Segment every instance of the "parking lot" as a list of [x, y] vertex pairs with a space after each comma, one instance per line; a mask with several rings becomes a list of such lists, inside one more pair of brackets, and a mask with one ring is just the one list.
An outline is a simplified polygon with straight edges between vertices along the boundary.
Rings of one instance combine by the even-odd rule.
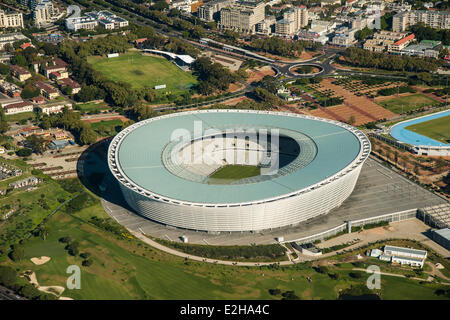
[[217, 245], [232, 245], [267, 244], [275, 242], [275, 237], [283, 236], [288, 241], [315, 234], [329, 229], [350, 220], [356, 220], [394, 212], [434, 205], [447, 202], [445, 200], [418, 186], [377, 162], [376, 160], [369, 158], [364, 165], [354, 191], [341, 207], [333, 210], [328, 214], [301, 223], [294, 227], [270, 230], [259, 233], [250, 233], [252, 232], [211, 234], [168, 227], [151, 221], [138, 215], [126, 208], [121, 197], [119, 188], [110, 174], [104, 178], [109, 180], [101, 184], [108, 186], [104, 192], [109, 194], [109, 199], [114, 198], [113, 203], [104, 199], [102, 202], [107, 213], [124, 226], [133, 230], [143, 232], [147, 235], [168, 240], [179, 241], [181, 236], [187, 236], [190, 243]]

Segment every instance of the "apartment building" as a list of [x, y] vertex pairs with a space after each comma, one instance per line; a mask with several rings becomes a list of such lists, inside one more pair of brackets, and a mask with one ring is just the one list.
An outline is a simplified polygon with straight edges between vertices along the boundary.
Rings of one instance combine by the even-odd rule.
[[272, 16], [266, 16], [264, 20], [260, 22], [256, 25], [256, 33], [266, 35], [270, 35], [272, 32], [272, 27], [276, 25], [276, 20], [275, 16], [271, 15]]
[[54, 99], [58, 97], [59, 96], [59, 92], [52, 86], [42, 81], [38, 81], [33, 84], [36, 88], [40, 89], [39, 90], [41, 95], [42, 95], [48, 99]]
[[383, 52], [387, 50], [389, 45], [391, 45], [395, 42], [406, 37], [407, 33], [399, 32], [394, 32], [382, 30], [373, 35], [372, 39], [366, 40], [363, 46], [364, 49], [373, 52]]
[[3, 105], [3, 109], [4, 109], [6, 115], [21, 113], [26, 112], [32, 112], [33, 110], [33, 104], [29, 102], [23, 101], [21, 102], [13, 103], [5, 105]]
[[1, 92], [7, 95], [12, 98], [16, 98], [20, 97], [22, 90], [21, 88], [14, 84], [6, 81], [1, 80], [0, 83], [0, 92]]
[[298, 32], [301, 28], [306, 26], [308, 23], [308, 11], [305, 5], [299, 7], [295, 7], [288, 11], [283, 13], [283, 19], [277, 21], [276, 26], [276, 33], [280, 35], [289, 36], [293, 35]]
[[402, 50], [405, 48], [415, 39], [415, 35], [413, 34], [411, 34], [397, 41], [392, 44], [388, 45], [388, 52], [392, 54], [401, 54]]
[[413, 10], [411, 11], [407, 11], [401, 12], [397, 14], [393, 17], [393, 25], [392, 27], [394, 32], [401, 32], [406, 30], [409, 26], [414, 25], [420, 22], [430, 27], [440, 29], [450, 29], [450, 11], [437, 11], [431, 10], [427, 11], [421, 10]]
[[57, 20], [62, 17], [62, 13], [59, 10], [53, 3], [51, 0], [39, 0], [34, 7], [33, 12], [33, 16], [34, 24], [38, 27], [45, 27], [51, 24]]
[[0, 9], [0, 28], [24, 28], [24, 24], [23, 17], [22, 13], [14, 11], [6, 12], [5, 11]]
[[209, 21], [213, 21], [220, 16], [220, 11], [221, 9], [231, 5], [236, 1], [233, 0], [213, 0], [203, 5], [198, 8], [198, 17], [203, 20]]
[[330, 43], [337, 46], [348, 47], [354, 43], [355, 41], [355, 34], [357, 30], [358, 29], [351, 29], [347, 27], [342, 27], [337, 30], [336, 29], [335, 35]]
[[14, 77], [20, 81], [22, 82], [32, 77], [31, 73], [25, 69], [17, 65], [11, 65], [10, 68], [10, 70], [13, 76]]
[[262, 1], [249, 1], [243, 0], [235, 3], [234, 5], [223, 8], [220, 12], [220, 22], [219, 26], [224, 29], [231, 29], [239, 32], [248, 33], [252, 34], [256, 32], [256, 25], [260, 22], [264, 20], [265, 16], [265, 3]]

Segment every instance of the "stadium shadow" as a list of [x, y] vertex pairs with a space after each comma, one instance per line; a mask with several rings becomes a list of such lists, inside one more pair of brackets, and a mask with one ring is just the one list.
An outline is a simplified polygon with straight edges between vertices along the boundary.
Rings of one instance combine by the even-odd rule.
[[114, 204], [119, 205], [129, 210], [133, 211], [126, 202], [123, 197], [118, 183], [111, 173], [108, 166], [107, 159], [107, 153], [112, 137], [99, 141], [92, 145], [83, 152], [80, 157], [77, 164], [77, 173], [80, 180], [85, 187], [100, 197]]

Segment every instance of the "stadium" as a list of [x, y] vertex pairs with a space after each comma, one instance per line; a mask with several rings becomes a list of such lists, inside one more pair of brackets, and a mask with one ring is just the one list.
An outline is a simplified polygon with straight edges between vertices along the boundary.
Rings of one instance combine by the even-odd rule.
[[123, 195], [129, 206], [139, 214], [151, 220], [168, 226], [211, 233], [228, 232], [259, 231], [295, 225], [314, 217], [325, 214], [337, 207], [352, 193], [364, 162], [370, 154], [370, 142], [362, 132], [347, 124], [331, 120], [304, 115], [277, 112], [241, 110], [203, 110], [170, 114], [144, 120], [122, 130], [111, 142], [108, 152], [108, 167], [119, 183]]

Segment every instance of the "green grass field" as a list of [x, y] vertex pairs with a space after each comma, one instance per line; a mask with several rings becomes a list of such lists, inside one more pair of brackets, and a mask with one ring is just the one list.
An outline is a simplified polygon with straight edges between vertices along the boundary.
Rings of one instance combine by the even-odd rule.
[[95, 69], [101, 72], [114, 81], [123, 81], [131, 84], [133, 88], [142, 88], [147, 86], [152, 88], [157, 85], [166, 84], [167, 88], [157, 91], [162, 93], [169, 92], [176, 93], [184, 91], [197, 83], [196, 78], [189, 72], [185, 72], [181, 70], [176, 66], [165, 58], [145, 55], [135, 52], [129, 52], [118, 57], [109, 59], [105, 57], [93, 56], [88, 58], [88, 62], [92, 64]]
[[445, 143], [450, 143], [450, 116], [446, 116], [416, 124], [404, 127], [409, 130], [428, 137], [440, 142]]
[[237, 165], [225, 165], [209, 176], [210, 180], [215, 180], [217, 179], [222, 180], [233, 181], [260, 175], [260, 168], [255, 166]]
[[26, 112], [22, 113], [14, 114], [10, 115], [6, 115], [6, 119], [7, 121], [16, 122], [23, 120], [34, 119], [35, 117], [35, 113], [33, 112]]
[[75, 107], [80, 109], [80, 111], [88, 112], [98, 110], [98, 111], [108, 109], [108, 105], [104, 102], [97, 103], [93, 102], [89, 102], [87, 103], [77, 104]]
[[391, 111], [395, 113], [399, 114], [418, 109], [425, 107], [423, 106], [437, 105], [441, 103], [422, 94], [414, 94], [412, 95], [394, 98], [378, 102], [378, 104]]
[[[365, 285], [368, 274], [363, 274], [360, 279], [354, 279], [348, 276], [352, 265], [336, 267], [329, 267], [329, 272], [341, 274], [338, 280], [333, 280], [327, 274], [314, 271], [309, 265], [300, 264], [293, 266], [276, 268], [223, 266], [184, 260], [161, 252], [135, 239], [129, 239], [127, 235], [121, 236], [115, 235], [87, 222], [94, 215], [105, 219], [107, 215], [99, 202], [72, 215], [62, 212], [56, 213], [46, 224], [49, 231], [46, 241], [39, 237], [32, 237], [24, 243], [26, 259], [14, 263], [5, 256], [0, 256], [0, 264], [9, 265], [20, 271], [29, 270], [35, 271], [40, 285], [57, 285], [65, 287], [68, 275], [66, 271], [69, 265], [78, 265], [81, 269], [81, 290], [67, 290], [61, 295], [77, 299], [257, 299], [280, 299], [282, 296], [271, 296], [267, 290], [277, 288], [283, 291], [292, 290], [302, 299], [336, 299], [341, 289], [348, 288], [352, 285]], [[382, 276], [382, 289], [377, 291], [383, 299], [446, 299], [433, 293], [440, 285], [423, 283], [411, 279]], [[90, 252], [94, 263], [89, 267], [82, 266], [82, 257], [69, 255], [58, 239], [70, 235], [80, 243], [80, 252]], [[42, 265], [34, 265], [29, 258], [49, 255], [52, 260]], [[307, 281], [306, 277], [311, 277], [312, 282]]]

